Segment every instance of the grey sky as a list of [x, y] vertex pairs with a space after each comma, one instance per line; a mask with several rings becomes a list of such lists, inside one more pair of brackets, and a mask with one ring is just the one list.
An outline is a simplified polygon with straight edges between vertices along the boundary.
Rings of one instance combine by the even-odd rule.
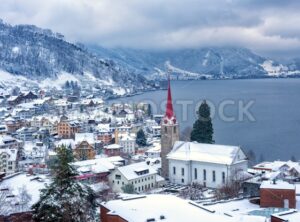
[[261, 54], [271, 56], [297, 56], [300, 49], [300, 0], [294, 0], [44, 0], [1, 0], [0, 9], [1, 18], [5, 21], [12, 24], [32, 24], [64, 34], [68, 40], [113, 47], [117, 46], [139, 48], [188, 48], [207, 46], [240, 46], [247, 47]]

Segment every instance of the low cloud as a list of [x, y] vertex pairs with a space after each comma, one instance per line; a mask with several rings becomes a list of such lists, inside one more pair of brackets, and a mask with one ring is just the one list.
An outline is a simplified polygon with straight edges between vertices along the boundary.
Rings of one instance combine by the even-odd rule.
[[155, 48], [190, 48], [206, 46], [237, 46], [246, 47], [268, 56], [280, 55], [285, 56], [296, 56], [300, 48], [300, 29], [298, 25], [300, 21], [300, 2], [296, 0], [263, 0], [188, 0], [184, 1], [170, 0], [153, 0], [149, 1], [131, 0], [51, 0], [44, 1], [35, 0], [1, 0], [0, 13], [3, 20], [13, 24], [33, 24], [44, 28], [48, 28], [65, 35], [67, 39], [74, 42], [78, 41], [89, 44], [97, 44], [110, 47]]

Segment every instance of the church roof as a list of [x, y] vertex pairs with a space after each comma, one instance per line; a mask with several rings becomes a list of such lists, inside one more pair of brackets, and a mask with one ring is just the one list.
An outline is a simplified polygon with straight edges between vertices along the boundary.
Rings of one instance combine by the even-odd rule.
[[170, 77], [168, 77], [168, 90], [167, 99], [166, 110], [163, 121], [164, 124], [176, 124], [176, 119], [175, 114], [173, 109], [172, 96], [171, 92]]
[[170, 77], [168, 80], [168, 95], [167, 100], [166, 111], [165, 116], [169, 118], [170, 120], [174, 115], [172, 100], [171, 88], [170, 83]]
[[212, 163], [221, 164], [231, 164], [237, 161], [241, 161], [245, 160], [246, 156], [242, 154], [240, 158], [241, 159], [237, 158], [240, 151], [243, 153], [238, 146], [219, 145], [213, 144], [206, 144], [202, 143], [192, 142], [177, 141], [174, 145], [172, 150], [167, 156], [168, 159], [182, 160], [189, 161], [195, 161]]

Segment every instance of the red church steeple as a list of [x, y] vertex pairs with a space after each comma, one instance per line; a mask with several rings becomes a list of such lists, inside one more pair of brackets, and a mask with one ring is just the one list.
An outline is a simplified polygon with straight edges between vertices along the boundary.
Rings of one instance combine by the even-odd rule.
[[174, 124], [176, 123], [176, 119], [173, 108], [172, 100], [171, 87], [170, 80], [170, 76], [168, 76], [168, 92], [167, 99], [166, 110], [164, 118], [164, 124]]

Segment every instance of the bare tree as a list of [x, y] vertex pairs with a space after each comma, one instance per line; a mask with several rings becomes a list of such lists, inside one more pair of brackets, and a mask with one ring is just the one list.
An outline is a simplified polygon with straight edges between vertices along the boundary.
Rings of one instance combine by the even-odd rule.
[[23, 187], [19, 188], [18, 192], [18, 196], [19, 200], [20, 211], [23, 212], [30, 210], [30, 204], [29, 204], [32, 198], [30, 194], [28, 192], [26, 188], [26, 186], [21, 186]]
[[180, 136], [180, 140], [185, 141], [190, 141], [190, 137], [192, 129], [191, 127], [185, 127], [183, 131], [181, 132]]

